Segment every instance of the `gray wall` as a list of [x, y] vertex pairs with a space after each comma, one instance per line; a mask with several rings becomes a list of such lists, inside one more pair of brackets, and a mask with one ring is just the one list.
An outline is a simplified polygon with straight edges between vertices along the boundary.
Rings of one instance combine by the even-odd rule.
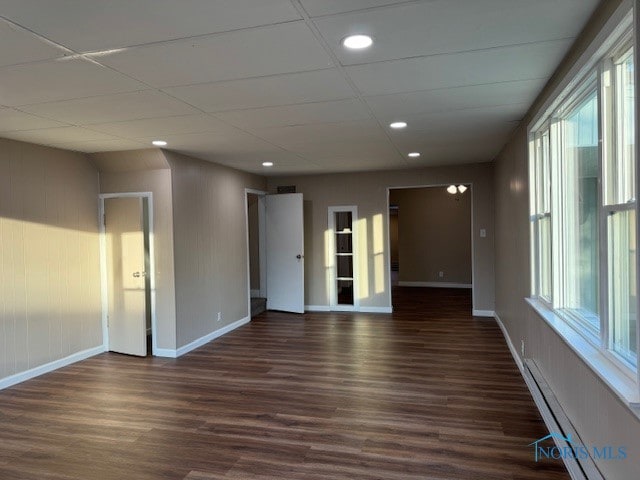
[[[342, 173], [338, 174], [274, 177], [269, 178], [269, 190], [273, 192], [278, 185], [296, 185], [298, 192], [303, 193], [305, 202], [305, 305], [325, 306], [329, 304], [325, 266], [325, 235], [329, 206], [354, 205], [358, 207], [360, 241], [357, 247], [360, 255], [358, 270], [360, 278], [360, 290], [363, 294], [359, 304], [364, 307], [390, 307], [389, 250], [387, 215], [387, 187], [396, 187], [459, 184], [472, 184], [474, 234], [474, 309], [494, 311], [494, 241], [493, 237], [494, 207], [493, 164], [486, 163], [443, 167], [363, 173]], [[487, 230], [487, 238], [479, 238], [480, 227]]]
[[524, 339], [527, 358], [534, 359], [566, 413], [585, 443], [601, 445], [608, 444], [629, 446], [629, 458], [624, 461], [599, 462], [598, 466], [607, 479], [636, 479], [640, 470], [640, 454], [638, 443], [640, 436], [640, 421], [565, 343], [528, 305], [524, 300], [530, 293], [528, 198], [528, 168], [526, 126], [533, 115], [560, 81], [620, 2], [611, 0], [602, 4], [578, 41], [496, 162], [496, 250], [499, 254], [496, 260], [496, 310], [513, 342], [517, 345]]
[[[440, 282], [462, 284], [472, 284], [471, 231], [471, 191], [467, 190], [464, 194], [449, 194], [445, 186], [415, 189], [393, 189], [390, 194], [390, 202], [398, 206], [399, 240], [399, 259], [400, 265], [399, 282]], [[443, 272], [443, 278], [439, 277], [439, 271]]]
[[250, 288], [253, 290], [260, 290], [260, 266], [259, 231], [259, 207], [258, 196], [253, 194], [248, 194], [248, 211], [249, 245], [250, 271]]
[[[245, 188], [264, 190], [267, 182], [261, 177], [167, 151], [165, 154], [172, 168], [176, 305], [178, 348], [238, 320], [248, 317], [247, 237], [245, 202]], [[222, 320], [217, 322], [217, 312], [221, 312]]]
[[98, 224], [98, 173], [82, 154], [0, 139], [0, 379], [13, 375], [94, 347], [102, 345]]

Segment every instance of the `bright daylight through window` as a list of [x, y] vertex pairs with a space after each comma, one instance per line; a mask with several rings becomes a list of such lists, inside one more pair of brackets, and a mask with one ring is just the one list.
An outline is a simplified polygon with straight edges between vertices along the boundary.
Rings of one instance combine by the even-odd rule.
[[550, 309], [565, 323], [571, 326], [631, 378], [635, 378], [638, 366], [637, 297], [637, 260], [636, 218], [637, 214], [635, 112], [635, 62], [631, 21], [627, 17], [626, 28], [620, 26], [599, 53], [586, 64], [582, 71], [556, 99], [530, 132], [530, 189], [532, 257], [532, 295], [538, 303]]

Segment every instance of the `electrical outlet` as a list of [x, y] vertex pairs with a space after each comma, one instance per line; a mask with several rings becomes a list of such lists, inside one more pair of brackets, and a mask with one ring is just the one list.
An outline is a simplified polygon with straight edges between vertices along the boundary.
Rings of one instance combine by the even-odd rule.
[[444, 273], [443, 271], [439, 271], [439, 278], [443, 278], [444, 277]]
[[217, 320], [219, 323], [222, 319], [222, 317], [221, 312], [218, 312], [217, 315]]
[[525, 343], [523, 338], [521, 341], [521, 354], [523, 358], [525, 354]]

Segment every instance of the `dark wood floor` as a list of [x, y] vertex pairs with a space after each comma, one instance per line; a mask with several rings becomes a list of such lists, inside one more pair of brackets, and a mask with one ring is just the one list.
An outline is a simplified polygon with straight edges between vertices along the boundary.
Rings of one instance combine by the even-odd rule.
[[394, 300], [398, 312], [392, 315], [309, 314], [302, 316], [268, 312], [256, 317], [251, 323], [179, 359], [134, 358], [113, 354], [104, 354], [0, 392], [0, 479], [62, 480], [215, 479], [411, 480], [416, 479], [569, 479], [560, 461], [535, 463], [529, 443], [547, 433], [494, 320], [471, 318], [469, 291], [398, 288]]

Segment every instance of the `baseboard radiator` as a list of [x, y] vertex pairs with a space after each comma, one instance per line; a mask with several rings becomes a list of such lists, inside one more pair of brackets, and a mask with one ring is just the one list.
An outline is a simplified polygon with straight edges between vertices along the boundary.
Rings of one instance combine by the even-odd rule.
[[[564, 438], [572, 438], [572, 444], [583, 445], [583, 442], [546, 382], [537, 366], [533, 360], [528, 359], [524, 361], [523, 376], [548, 429], [552, 432], [560, 433]], [[565, 458], [564, 462], [573, 480], [604, 480], [603, 476], [591, 458], [584, 459]], [[558, 438], [554, 438], [556, 445], [560, 450], [572, 446], [564, 440]]]

